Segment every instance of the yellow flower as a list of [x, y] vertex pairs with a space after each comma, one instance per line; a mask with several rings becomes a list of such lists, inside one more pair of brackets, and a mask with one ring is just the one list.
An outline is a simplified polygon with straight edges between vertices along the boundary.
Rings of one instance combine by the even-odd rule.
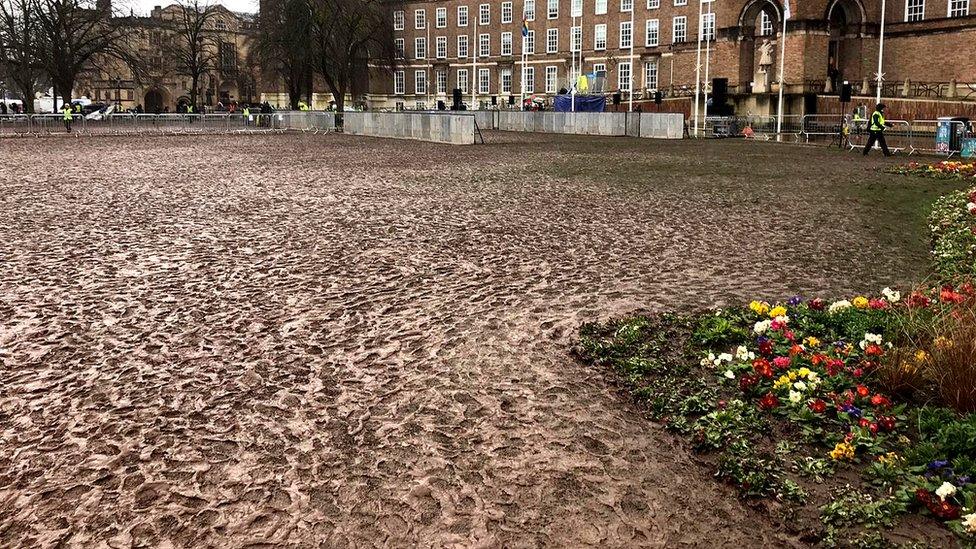
[[786, 315], [787, 311], [785, 307], [781, 306], [777, 306], [772, 309], [768, 313], [770, 318], [774, 318]]
[[812, 347], [816, 347], [820, 345], [820, 340], [817, 338], [813, 336], [809, 336], [805, 340], [808, 346]]
[[838, 461], [843, 460], [853, 460], [855, 455], [854, 447], [850, 444], [845, 442], [837, 443], [834, 449], [830, 451], [829, 456], [833, 459]]
[[914, 356], [916, 364], [922, 364], [928, 361], [929, 357], [928, 353], [924, 350], [920, 349], [915, 352]]
[[909, 374], [913, 374], [917, 372], [917, 367], [914, 365], [906, 361], [902, 361], [900, 365], [900, 370], [904, 372]]
[[750, 303], [749, 308], [758, 315], [763, 315], [769, 311], [769, 304], [765, 302], [755, 301], [755, 300]]
[[940, 349], [952, 348], [953, 344], [953, 341], [943, 336], [938, 336], [934, 341], [935, 346]]
[[852, 303], [855, 308], [862, 309], [869, 307], [869, 301], [866, 297], [862, 296], [858, 296], [853, 299]]
[[877, 461], [883, 465], [893, 467], [898, 465], [903, 460], [897, 453], [893, 452], [889, 452], [881, 456], [878, 456]]
[[799, 377], [796, 371], [792, 370], [788, 372], [788, 378], [792, 381], [796, 381]]
[[799, 378], [800, 377], [804, 378], [808, 377], [811, 372], [808, 367], [801, 367], [798, 371]]
[[791, 385], [791, 381], [789, 377], [785, 375], [783, 375], [775, 381], [773, 385], [774, 389], [778, 389], [789, 386]]

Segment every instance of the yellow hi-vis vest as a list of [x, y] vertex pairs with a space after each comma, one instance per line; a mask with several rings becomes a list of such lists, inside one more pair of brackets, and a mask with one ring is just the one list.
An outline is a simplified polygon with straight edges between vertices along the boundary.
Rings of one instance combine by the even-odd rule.
[[246, 117], [250, 116], [250, 113], [249, 108], [245, 107], [243, 110], [243, 116]]
[[63, 110], [63, 120], [66, 121], [71, 121], [73, 118], [71, 107], [65, 106]]
[[885, 119], [882, 113], [876, 110], [872, 115], [870, 124], [869, 129], [872, 131], [885, 131]]

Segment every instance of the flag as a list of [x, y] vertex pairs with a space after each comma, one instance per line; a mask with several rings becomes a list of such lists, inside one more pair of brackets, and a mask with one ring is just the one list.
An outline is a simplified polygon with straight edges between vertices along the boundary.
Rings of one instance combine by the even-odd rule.
[[522, 36], [527, 38], [529, 30], [527, 18], [523, 18], [522, 27]]
[[788, 20], [789, 19], [791, 18], [791, 12], [790, 7], [789, 0], [784, 0], [784, 18]]

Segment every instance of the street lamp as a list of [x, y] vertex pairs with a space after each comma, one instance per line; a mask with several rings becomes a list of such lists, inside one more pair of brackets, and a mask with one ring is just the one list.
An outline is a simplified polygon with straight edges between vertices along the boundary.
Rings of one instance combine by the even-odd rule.
[[121, 78], [117, 76], [115, 80], [116, 84], [116, 109], [121, 111], [121, 82], [122, 84]]

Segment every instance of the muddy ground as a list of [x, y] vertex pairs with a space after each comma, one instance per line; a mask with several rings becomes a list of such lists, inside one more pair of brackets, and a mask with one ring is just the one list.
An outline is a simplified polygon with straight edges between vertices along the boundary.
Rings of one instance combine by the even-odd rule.
[[702, 143], [488, 133], [488, 146], [462, 147], [333, 135], [9, 139], [0, 144], [0, 545], [14, 547], [69, 545], [84, 547], [421, 546], [504, 546], [765, 545], [794, 544], [690, 461], [680, 442], [640, 417], [610, 380], [574, 361], [569, 352], [579, 323], [638, 310], [697, 307], [758, 297], [869, 292], [925, 274], [924, 206], [940, 192], [940, 184], [879, 174], [880, 160], [831, 150], [727, 141]]

